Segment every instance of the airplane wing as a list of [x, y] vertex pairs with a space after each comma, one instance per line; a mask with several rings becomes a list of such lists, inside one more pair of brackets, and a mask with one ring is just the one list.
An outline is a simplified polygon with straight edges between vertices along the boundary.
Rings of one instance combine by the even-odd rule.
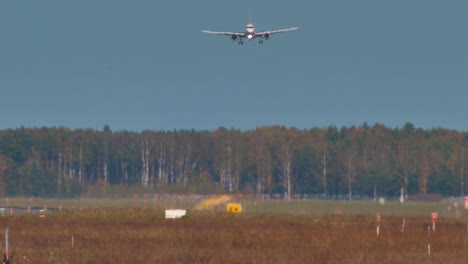
[[202, 30], [203, 33], [219, 35], [223, 35], [230, 36], [236, 35], [236, 36], [241, 38], [244, 37], [244, 33], [236, 32], [222, 32], [212, 31]]
[[257, 32], [254, 34], [257, 36], [262, 36], [266, 34], [270, 35], [280, 33], [282, 33], [295, 30], [299, 29], [299, 27], [291, 27], [293, 28], [282, 29], [269, 31]]

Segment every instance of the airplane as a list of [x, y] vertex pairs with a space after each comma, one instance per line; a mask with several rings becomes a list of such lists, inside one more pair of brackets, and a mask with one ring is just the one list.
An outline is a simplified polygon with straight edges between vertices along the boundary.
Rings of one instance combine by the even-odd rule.
[[250, 41], [256, 38], [259, 38], [259, 44], [263, 44], [263, 40], [269, 40], [272, 34], [282, 33], [299, 29], [298, 27], [287, 28], [285, 29], [273, 30], [269, 31], [255, 32], [255, 27], [252, 22], [249, 22], [246, 26], [245, 32], [220, 32], [214, 31], [202, 30], [203, 33], [219, 35], [223, 35], [230, 36], [231, 40], [234, 41], [238, 40], [238, 45], [242, 45], [244, 44], [243, 40], [244, 38]]

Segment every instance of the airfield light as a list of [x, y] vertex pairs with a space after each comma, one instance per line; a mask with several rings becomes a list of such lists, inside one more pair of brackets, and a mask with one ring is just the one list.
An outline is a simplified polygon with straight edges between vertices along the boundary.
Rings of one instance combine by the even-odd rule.
[[241, 204], [237, 203], [228, 203], [226, 206], [226, 211], [230, 213], [235, 213], [237, 214], [242, 212], [242, 208]]

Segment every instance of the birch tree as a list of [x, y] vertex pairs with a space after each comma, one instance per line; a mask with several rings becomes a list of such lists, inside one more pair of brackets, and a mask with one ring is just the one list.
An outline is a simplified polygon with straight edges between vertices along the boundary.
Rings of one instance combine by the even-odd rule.
[[463, 135], [459, 134], [451, 134], [446, 136], [450, 140], [451, 148], [450, 155], [447, 162], [447, 165], [451, 172], [457, 175], [460, 185], [460, 195], [465, 196], [465, 177], [466, 155], [466, 149]]
[[177, 141], [177, 147], [176, 168], [176, 172], [178, 181], [185, 189], [191, 177], [196, 166], [196, 162], [193, 161], [193, 146], [192, 137], [183, 134], [178, 136]]
[[157, 158], [158, 162], [158, 180], [163, 183], [168, 184], [169, 183], [168, 174], [167, 170], [166, 145], [162, 137], [160, 137], [158, 145], [158, 151], [157, 149], [158, 154]]
[[256, 181], [255, 188], [257, 194], [262, 194], [266, 191], [271, 195], [272, 187], [272, 176], [273, 162], [271, 154], [268, 149], [268, 145], [270, 140], [270, 136], [268, 132], [268, 128], [258, 128], [251, 133], [250, 142], [249, 144], [256, 170]]
[[461, 184], [460, 185], [460, 192], [461, 196], [464, 196], [465, 194], [465, 166], [466, 162], [465, 157], [465, 153], [466, 151], [464, 146], [463, 145], [460, 149], [460, 156], [459, 160], [458, 171], [460, 179]]
[[229, 131], [225, 129], [219, 129], [213, 133], [214, 139], [213, 164], [219, 178], [219, 183], [230, 193], [238, 188], [240, 172], [239, 146], [238, 143], [237, 132], [233, 130]]
[[401, 187], [403, 191], [403, 196], [405, 200], [408, 196], [408, 189], [409, 177], [414, 173], [416, 168], [415, 163], [415, 158], [416, 154], [414, 150], [415, 142], [414, 132], [414, 128], [411, 123], [407, 123], [404, 128], [399, 131], [399, 136], [398, 141], [396, 145], [397, 149], [397, 154], [398, 170], [400, 175], [401, 183]]
[[141, 150], [141, 176], [140, 181], [141, 185], [145, 188], [147, 188], [150, 182], [150, 168], [151, 156], [154, 143], [151, 132], [145, 131], [141, 136], [141, 140], [140, 144]]
[[152, 148], [152, 146], [149, 139], [145, 139], [141, 141], [141, 156], [142, 166], [141, 181], [141, 185], [146, 188], [148, 187], [149, 181], [150, 160], [150, 152]]
[[8, 166], [7, 156], [0, 154], [0, 196], [4, 196], [5, 194], [5, 180], [7, 172]]
[[285, 197], [287, 200], [291, 200], [292, 184], [293, 169], [294, 153], [295, 142], [297, 135], [296, 130], [286, 131], [282, 128], [276, 136], [277, 152], [277, 164], [282, 174], [282, 184], [285, 191]]
[[315, 130], [311, 132], [310, 143], [313, 148], [316, 155], [315, 155], [318, 160], [319, 166], [312, 166], [311, 171], [312, 169], [312, 174], [316, 176], [322, 184], [323, 194], [326, 198], [328, 195], [328, 178], [327, 180], [328, 175], [329, 153], [329, 143], [325, 136], [325, 131], [318, 129], [320, 130]]

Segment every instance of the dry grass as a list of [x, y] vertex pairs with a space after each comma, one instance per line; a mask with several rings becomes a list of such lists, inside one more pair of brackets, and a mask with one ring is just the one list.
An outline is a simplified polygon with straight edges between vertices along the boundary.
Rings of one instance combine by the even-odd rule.
[[[468, 249], [465, 244], [466, 226], [461, 220], [452, 220], [442, 219], [429, 240], [427, 229], [428, 217], [412, 217], [408, 219], [405, 234], [400, 233], [402, 217], [386, 217], [382, 219], [381, 235], [377, 238], [375, 230], [374, 216], [291, 214], [265, 214], [251, 213], [236, 215], [217, 212], [199, 212], [189, 211], [189, 215], [183, 219], [169, 220], [164, 219], [164, 211], [155, 209], [133, 208], [135, 209], [92, 209], [64, 211], [48, 215], [42, 219], [37, 216], [8, 216], [0, 218], [0, 225], [3, 231], [7, 225], [10, 230], [10, 246], [13, 257], [13, 263], [417, 263], [468, 263]], [[433, 254], [427, 255], [427, 243], [430, 239]], [[75, 240], [72, 248], [72, 236]]]

